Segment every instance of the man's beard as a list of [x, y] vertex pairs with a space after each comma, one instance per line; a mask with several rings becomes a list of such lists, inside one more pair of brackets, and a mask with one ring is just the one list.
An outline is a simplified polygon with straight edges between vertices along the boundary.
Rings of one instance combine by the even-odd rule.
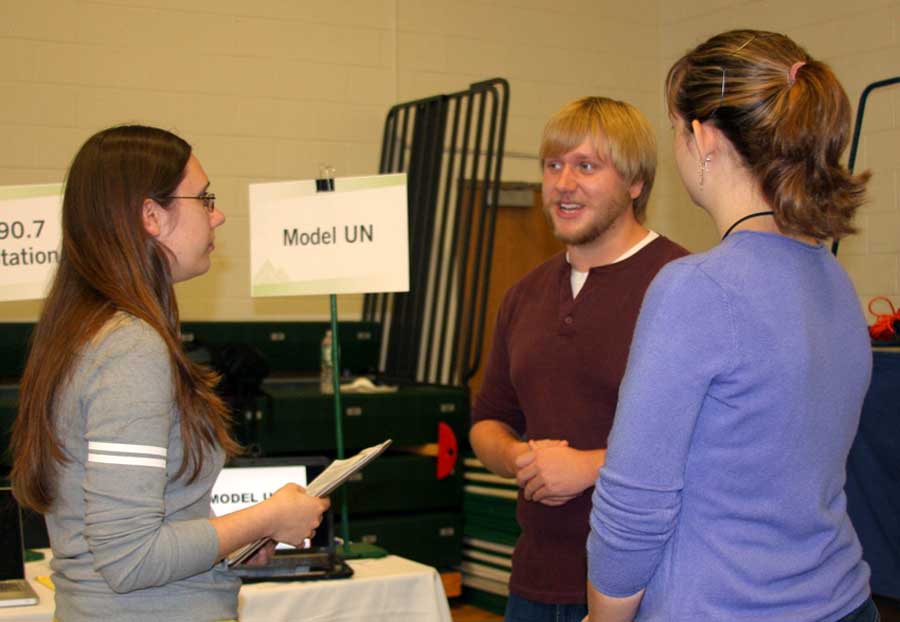
[[630, 204], [630, 196], [623, 195], [619, 200], [613, 200], [609, 202], [607, 210], [601, 215], [594, 214], [595, 220], [591, 222], [583, 229], [578, 229], [570, 233], [563, 233], [558, 229], [551, 213], [554, 207], [544, 206], [544, 214], [547, 219], [555, 237], [566, 245], [577, 246], [589, 244], [595, 241], [608, 231], [626, 210]]
[[608, 222], [607, 226], [603, 227], [593, 224], [583, 231], [576, 231], [569, 234], [565, 234], [561, 232], [554, 226], [553, 233], [555, 237], [566, 245], [577, 246], [588, 244], [599, 238], [608, 227]]

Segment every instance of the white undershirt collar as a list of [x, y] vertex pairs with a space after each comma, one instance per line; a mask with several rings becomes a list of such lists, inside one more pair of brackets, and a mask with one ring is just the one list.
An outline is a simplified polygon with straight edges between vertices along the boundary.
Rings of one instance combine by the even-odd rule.
[[[632, 256], [660, 236], [657, 232], [650, 230], [644, 237], [620, 256], [609, 264], [612, 264], [620, 262]], [[590, 271], [579, 271], [572, 267], [570, 271], [570, 279], [573, 298], [577, 297], [588, 277]], [[566, 251], [566, 261], [570, 263], [569, 253]]]

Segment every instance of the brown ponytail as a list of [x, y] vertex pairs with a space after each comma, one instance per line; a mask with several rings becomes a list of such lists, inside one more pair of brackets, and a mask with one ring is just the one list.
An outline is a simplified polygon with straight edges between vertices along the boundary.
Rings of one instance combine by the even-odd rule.
[[854, 213], [864, 201], [868, 173], [853, 176], [839, 161], [849, 141], [850, 105], [846, 93], [829, 67], [811, 58], [806, 51], [784, 35], [764, 31], [736, 30], [715, 36], [678, 60], [669, 71], [666, 88], [669, 111], [689, 124], [692, 120], [711, 121], [726, 135], [760, 184], [763, 193], [775, 213], [776, 222], [783, 231], [821, 239], [842, 237], [856, 231], [851, 224]]

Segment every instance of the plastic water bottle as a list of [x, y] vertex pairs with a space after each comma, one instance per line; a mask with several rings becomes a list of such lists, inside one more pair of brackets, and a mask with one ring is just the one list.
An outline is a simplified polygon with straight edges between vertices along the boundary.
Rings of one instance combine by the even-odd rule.
[[329, 328], [326, 332], [321, 343], [320, 370], [320, 391], [324, 394], [333, 394], [334, 365], [332, 355], [332, 332]]

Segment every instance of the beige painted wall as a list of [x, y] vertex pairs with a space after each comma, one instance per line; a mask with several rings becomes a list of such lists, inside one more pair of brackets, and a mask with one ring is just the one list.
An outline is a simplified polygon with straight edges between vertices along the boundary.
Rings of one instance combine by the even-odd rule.
[[[688, 49], [720, 31], [745, 27], [784, 32], [806, 48], [811, 55], [830, 64], [846, 89], [855, 113], [861, 91], [871, 82], [900, 75], [900, 0], [858, 0], [851, 2], [835, 0], [680, 0], [676, 2], [660, 2], [658, 83], [662, 84], [669, 66]], [[868, 99], [855, 171], [870, 169], [874, 174], [869, 186], [869, 202], [862, 208], [856, 221], [859, 233], [841, 242], [838, 257], [853, 279], [864, 307], [872, 296], [887, 295], [900, 309], [900, 284], [897, 279], [900, 259], [900, 93], [900, 85], [874, 91]], [[671, 152], [671, 133], [667, 120], [659, 118], [661, 168], [655, 199], [654, 223], [693, 250], [702, 250], [716, 243], [717, 235], [705, 215], [693, 207], [678, 183]]]
[[[511, 153], [533, 154], [544, 119], [566, 101], [587, 92], [605, 92], [641, 103], [655, 99], [657, 0], [636, 0], [627, 4], [605, 0], [586, 7], [557, 7], [538, 0], [475, 1], [441, 0], [256, 0], [0, 0], [0, 185], [59, 181], [79, 145], [94, 131], [122, 122], [142, 122], [175, 130], [191, 142], [209, 174], [228, 221], [220, 231], [211, 273], [178, 287], [184, 319], [314, 319], [328, 316], [326, 298], [249, 299], [247, 183], [255, 181], [314, 177], [321, 161], [335, 166], [339, 175], [376, 173], [383, 120], [390, 105], [413, 98], [464, 89], [469, 83], [497, 75], [510, 79], [512, 92], [508, 144]], [[535, 159], [510, 157], [505, 164], [507, 179], [536, 179], [538, 166]], [[0, 320], [32, 320], [38, 315], [38, 303], [0, 303]], [[354, 318], [360, 310], [360, 296], [341, 296], [341, 317]], [[604, 35], [598, 37], [596, 25], [604, 23]], [[609, 61], [626, 56], [628, 63]]]
[[[142, 122], [175, 130], [193, 143], [229, 220], [218, 235], [212, 271], [178, 288], [184, 319], [316, 319], [328, 315], [325, 298], [249, 299], [246, 186], [249, 182], [312, 177], [321, 161], [333, 164], [341, 176], [376, 172], [383, 118], [392, 103], [465, 88], [470, 82], [499, 75], [508, 79], [512, 88], [505, 179], [535, 181], [540, 174], [534, 154], [544, 120], [563, 103], [583, 94], [602, 94], [634, 102], [659, 126], [661, 171], [649, 212], [649, 224], [696, 251], [710, 247], [716, 238], [707, 217], [689, 203], [674, 174], [669, 125], [663, 113], [661, 82], [670, 63], [687, 48], [722, 29], [745, 26], [783, 30], [834, 65], [854, 102], [867, 82], [900, 73], [900, 0], [821, 1], [631, 0], [555, 6], [542, 0], [344, 0], [329, 3], [295, 0], [0, 0], [0, 185], [60, 181], [77, 147], [94, 131], [121, 122]], [[898, 88], [871, 99], [858, 166], [873, 168], [872, 200], [859, 219], [861, 233], [845, 243], [840, 254], [863, 297], [889, 293], [899, 305], [898, 262], [900, 255]], [[0, 321], [31, 320], [37, 316], [38, 303], [0, 303]], [[341, 296], [341, 317], [357, 317], [360, 297]]]

